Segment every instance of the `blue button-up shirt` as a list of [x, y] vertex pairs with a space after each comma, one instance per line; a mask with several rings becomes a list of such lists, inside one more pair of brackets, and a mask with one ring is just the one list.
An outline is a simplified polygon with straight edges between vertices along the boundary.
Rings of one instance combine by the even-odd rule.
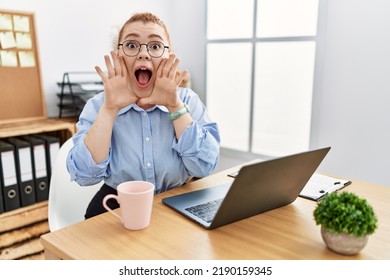
[[156, 194], [181, 185], [193, 177], [203, 177], [208, 175], [215, 169], [219, 156], [219, 148], [220, 138], [217, 124], [211, 120], [204, 105], [199, 98], [192, 90], [185, 88], [179, 88], [179, 97], [184, 103], [188, 104], [193, 121], [185, 130], [177, 141], [173, 124], [169, 117], [169, 112], [165, 106], [155, 106], [149, 109], [145, 110], [133, 103], [119, 111], [113, 129], [109, 153], [105, 160], [96, 164], [84, 142], [85, 137], [96, 118], [100, 108], [103, 103], [104, 94], [101, 93], [88, 100], [77, 124], [77, 132], [73, 137], [74, 146], [68, 154], [67, 167], [72, 179], [82, 186], [92, 185], [104, 180], [107, 185], [115, 188], [124, 181], [137, 180], [144, 180], [153, 183], [156, 187]]

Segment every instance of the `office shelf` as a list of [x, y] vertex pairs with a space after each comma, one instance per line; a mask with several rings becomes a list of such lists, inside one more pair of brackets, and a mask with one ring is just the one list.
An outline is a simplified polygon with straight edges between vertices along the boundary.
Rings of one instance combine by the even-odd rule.
[[100, 78], [96, 72], [65, 72], [63, 75], [62, 82], [57, 83], [60, 88], [60, 92], [56, 94], [59, 98], [59, 118], [68, 117], [72, 117], [77, 118], [81, 112], [87, 100], [103, 90], [103, 84]]
[[[28, 206], [21, 207], [7, 212], [0, 213], [0, 260], [21, 259], [44, 259], [43, 251], [43, 247], [40, 242], [40, 235], [49, 232], [48, 219], [48, 200], [40, 202], [37, 202]], [[10, 137], [16, 137], [26, 135], [43, 133], [52, 135], [60, 138], [61, 145], [69, 138], [73, 136], [76, 131], [75, 121], [64, 119], [53, 119], [25, 120], [17, 122], [0, 124], [0, 139]]]

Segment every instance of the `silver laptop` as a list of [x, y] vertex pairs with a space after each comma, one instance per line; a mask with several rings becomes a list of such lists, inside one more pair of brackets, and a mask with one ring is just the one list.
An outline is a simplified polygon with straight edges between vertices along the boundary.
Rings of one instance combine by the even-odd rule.
[[287, 205], [295, 201], [299, 194], [325, 157], [329, 151], [330, 147], [314, 150], [243, 166], [235, 177], [233, 182], [228, 183], [165, 198], [162, 200], [164, 204], [170, 207], [199, 224], [208, 229], [213, 229], [231, 223], [277, 208]]

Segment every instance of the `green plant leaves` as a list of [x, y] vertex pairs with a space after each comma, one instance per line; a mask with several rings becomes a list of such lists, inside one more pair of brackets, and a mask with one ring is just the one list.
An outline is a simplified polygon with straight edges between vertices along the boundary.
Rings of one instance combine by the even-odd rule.
[[373, 234], [377, 227], [377, 218], [372, 207], [365, 199], [361, 198], [354, 194], [349, 192], [334, 192], [324, 197], [318, 204], [313, 213], [316, 224], [324, 226], [329, 232], [345, 233], [361, 237], [361, 236]]

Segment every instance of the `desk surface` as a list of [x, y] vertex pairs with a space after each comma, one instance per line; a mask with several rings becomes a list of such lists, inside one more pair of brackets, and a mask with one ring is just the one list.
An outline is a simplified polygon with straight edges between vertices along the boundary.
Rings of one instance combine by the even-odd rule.
[[357, 181], [353, 181], [345, 190], [353, 192], [367, 199], [374, 209], [378, 217], [378, 229], [369, 239], [367, 246], [359, 254], [352, 256], [345, 256], [334, 253], [326, 248], [320, 233], [320, 227], [316, 225], [313, 216], [313, 211], [317, 203], [300, 197], [292, 204], [261, 214], [212, 230], [206, 230], [182, 216], [162, 203], [162, 198], [168, 196], [215, 185], [233, 180], [226, 174], [239, 168], [232, 168], [190, 183], [171, 191], [155, 196], [151, 223], [149, 227], [140, 231], [132, 231], [124, 229], [117, 219], [109, 213], [103, 214], [51, 233], [46, 234], [41, 237], [47, 259], [87, 259], [92, 260], [115, 259], [180, 259], [184, 260], [197, 259], [216, 259], [220, 260], [239, 259], [308, 259], [316, 260], [323, 259], [390, 259], [390, 215], [389, 211], [390, 199], [390, 188]]

